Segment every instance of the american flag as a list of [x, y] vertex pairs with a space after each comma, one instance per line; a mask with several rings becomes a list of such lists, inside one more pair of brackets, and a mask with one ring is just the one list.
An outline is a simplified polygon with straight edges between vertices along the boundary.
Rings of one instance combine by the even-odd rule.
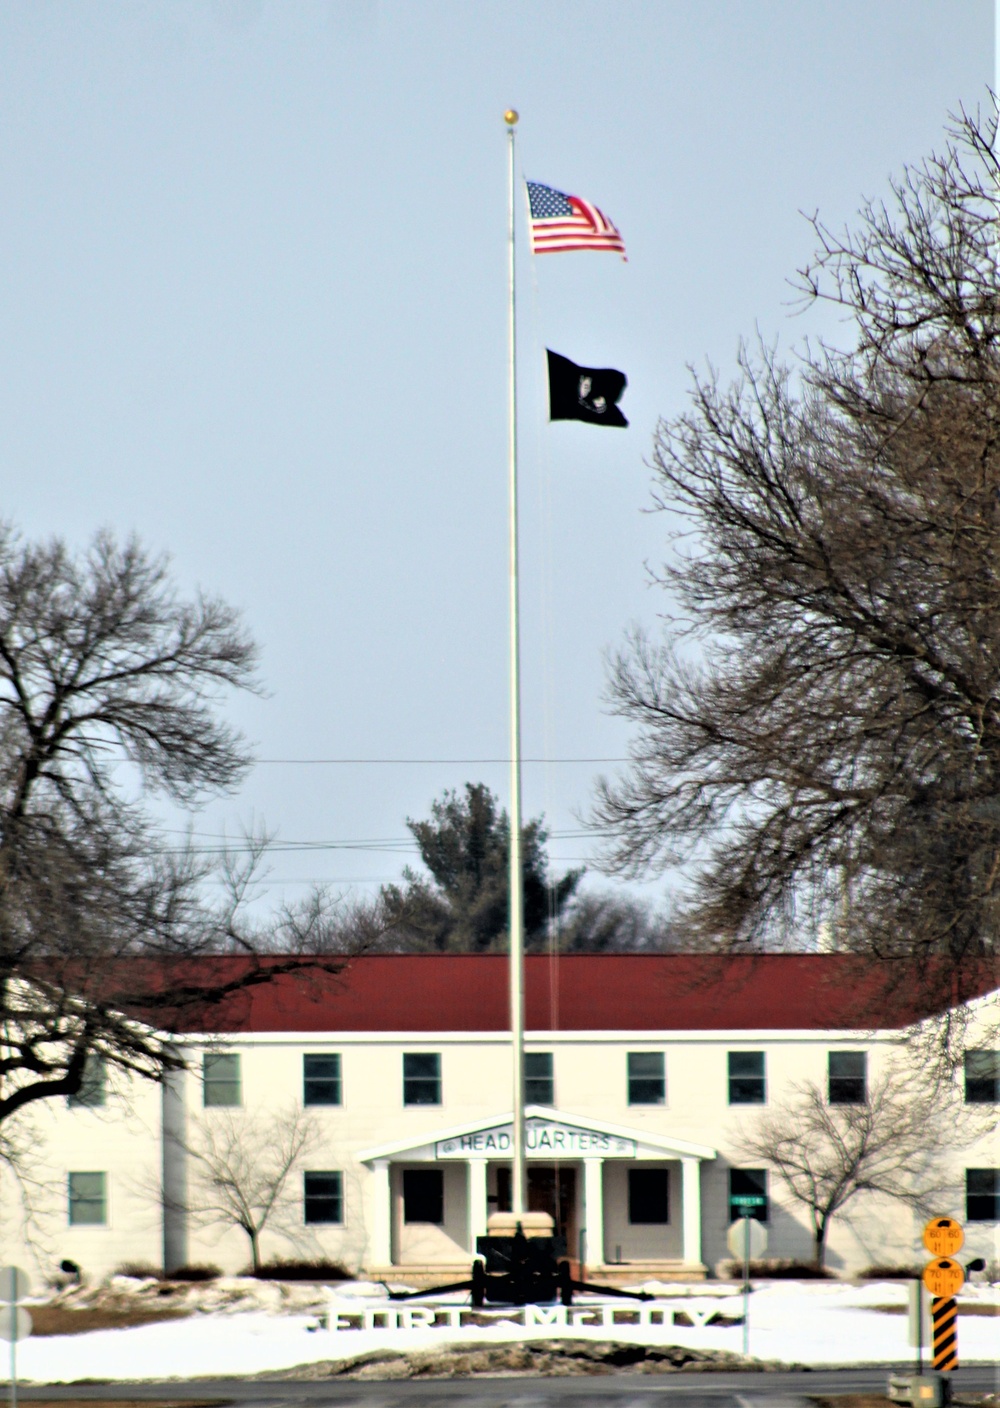
[[579, 250], [614, 251], [626, 258], [624, 241], [615, 225], [595, 206], [576, 196], [568, 195], [541, 184], [528, 181], [527, 186], [529, 204], [532, 252], [536, 254]]

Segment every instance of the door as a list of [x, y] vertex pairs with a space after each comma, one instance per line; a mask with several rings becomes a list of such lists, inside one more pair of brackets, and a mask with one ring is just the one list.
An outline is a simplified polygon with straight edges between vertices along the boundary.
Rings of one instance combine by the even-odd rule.
[[[578, 1251], [576, 1204], [576, 1167], [529, 1164], [527, 1171], [527, 1207], [530, 1212], [545, 1212], [553, 1217], [556, 1235], [565, 1237], [568, 1256], [575, 1261]], [[511, 1171], [509, 1165], [497, 1168], [497, 1207], [499, 1211], [509, 1211], [511, 1206]]]

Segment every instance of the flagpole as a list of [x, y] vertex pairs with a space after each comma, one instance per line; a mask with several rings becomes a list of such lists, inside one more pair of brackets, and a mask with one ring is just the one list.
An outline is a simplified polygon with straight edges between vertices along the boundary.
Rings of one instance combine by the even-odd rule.
[[516, 350], [515, 248], [515, 127], [519, 114], [510, 108], [504, 115], [508, 137], [509, 178], [508, 201], [508, 465], [510, 726], [509, 907], [509, 984], [513, 1090], [511, 1212], [519, 1218], [526, 1210], [525, 1130], [524, 1123], [524, 944], [523, 877], [521, 846], [521, 775], [518, 554]]

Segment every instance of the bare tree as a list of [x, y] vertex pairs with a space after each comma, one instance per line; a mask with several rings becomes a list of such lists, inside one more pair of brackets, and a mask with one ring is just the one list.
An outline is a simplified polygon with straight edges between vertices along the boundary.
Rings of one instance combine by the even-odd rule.
[[298, 1106], [291, 1106], [270, 1116], [238, 1110], [220, 1110], [204, 1116], [199, 1122], [193, 1139], [184, 1146], [192, 1161], [192, 1186], [187, 1214], [202, 1227], [239, 1228], [248, 1238], [253, 1272], [260, 1269], [260, 1238], [267, 1229], [294, 1239], [296, 1229], [301, 1229], [302, 1200], [292, 1181], [304, 1162], [322, 1141], [322, 1132], [315, 1118]]
[[946, 1187], [937, 1171], [938, 1157], [946, 1142], [942, 1124], [947, 1098], [941, 1087], [922, 1087], [910, 1076], [883, 1076], [872, 1083], [865, 1102], [856, 1104], [829, 1104], [819, 1086], [807, 1082], [795, 1087], [793, 1097], [761, 1114], [752, 1129], [742, 1133], [739, 1140], [740, 1156], [772, 1167], [793, 1201], [809, 1211], [817, 1266], [824, 1264], [828, 1231], [834, 1215], [861, 1193], [883, 1194], [930, 1214], [932, 1198]]
[[908, 999], [932, 1011], [979, 994], [1000, 933], [1000, 309], [993, 130], [963, 116], [945, 150], [894, 183], [889, 202], [864, 205], [856, 230], [835, 235], [814, 219], [820, 252], [800, 278], [806, 299], [832, 301], [848, 321], [843, 346], [810, 346], [786, 368], [766, 349], [742, 355], [736, 384], [695, 377], [689, 411], [657, 428], [657, 508], [673, 515], [675, 554], [658, 578], [671, 595], [665, 644], [634, 636], [613, 664], [612, 708], [637, 726], [631, 770], [600, 790], [595, 817], [608, 836], [608, 867], [625, 874], [684, 864], [690, 882], [685, 913], [690, 933], [718, 946], [805, 943], [825, 924], [839, 944], [904, 976]]
[[183, 1060], [169, 1040], [169, 1030], [218, 1010], [240, 992], [316, 962], [333, 968], [378, 925], [377, 905], [348, 919], [320, 896], [255, 928], [241, 916], [262, 842], [252, 842], [240, 863], [223, 864], [222, 898], [209, 903], [206, 884], [219, 858], [198, 856], [192, 847], [169, 845], [153, 823], [148, 800], [157, 793], [182, 804], [236, 787], [252, 760], [244, 739], [218, 715], [225, 690], [257, 690], [256, 650], [232, 607], [204, 596], [182, 601], [170, 583], [165, 562], [104, 532], [76, 559], [62, 543], [26, 544], [0, 525], [0, 1122], [35, 1101], [78, 1093], [89, 1057], [152, 1079]]

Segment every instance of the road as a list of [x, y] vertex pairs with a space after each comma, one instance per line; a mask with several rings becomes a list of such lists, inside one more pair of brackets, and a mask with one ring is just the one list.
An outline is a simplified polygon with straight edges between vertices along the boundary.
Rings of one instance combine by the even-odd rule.
[[[391, 1382], [254, 1380], [222, 1380], [185, 1383], [89, 1385], [21, 1388], [18, 1395], [21, 1400], [108, 1399], [194, 1401], [219, 1400], [254, 1408], [413, 1408], [413, 1404], [447, 1408], [573, 1408], [666, 1408], [667, 1399], [671, 1408], [806, 1408], [808, 1396], [885, 1391], [888, 1370], [882, 1368], [780, 1373], [674, 1373], [655, 1378], [639, 1375], [554, 1378], [488, 1378]], [[992, 1366], [962, 1368], [953, 1377], [956, 1392], [997, 1392], [1000, 1388], [1000, 1372]]]

